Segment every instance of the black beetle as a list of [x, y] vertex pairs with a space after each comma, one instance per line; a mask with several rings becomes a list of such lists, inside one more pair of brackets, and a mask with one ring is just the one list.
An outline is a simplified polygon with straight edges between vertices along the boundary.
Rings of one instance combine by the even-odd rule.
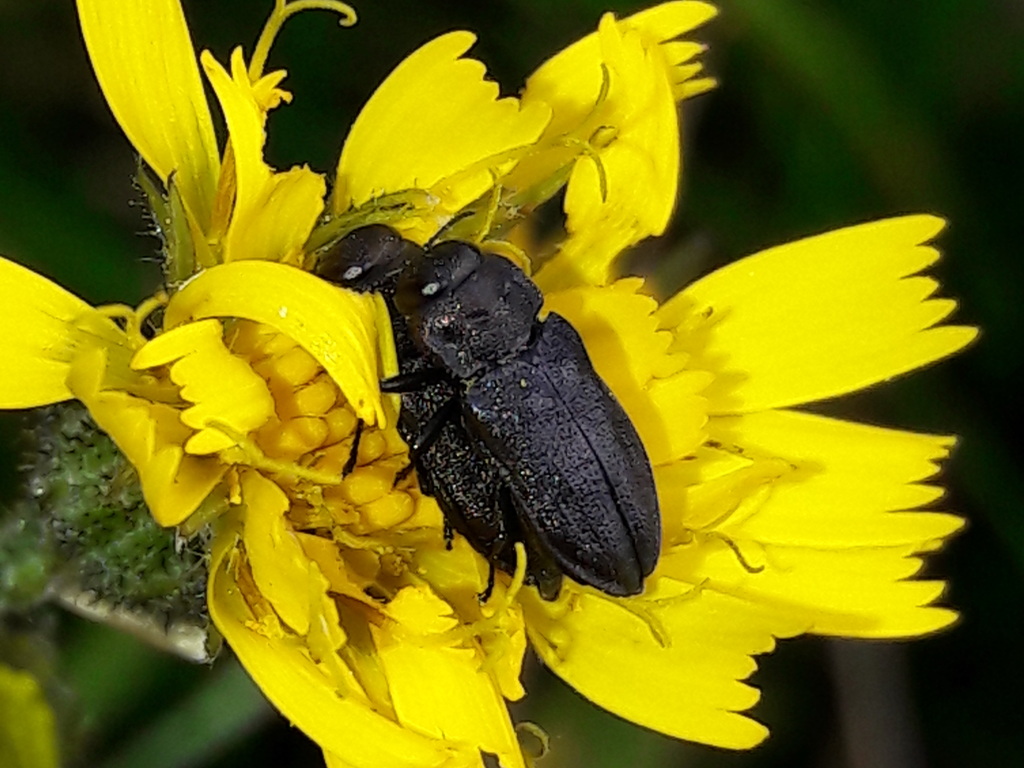
[[[401, 435], [411, 448], [411, 459], [422, 490], [436, 499], [448, 525], [461, 534], [492, 565], [511, 573], [516, 563], [514, 544], [521, 540], [527, 548], [527, 583], [536, 585], [543, 598], [554, 599], [559, 591], [563, 574], [549, 555], [538, 549], [534, 541], [520, 529], [509, 491], [492, 457], [477, 450], [475, 439], [468, 433], [452, 404], [457, 404], [458, 385], [428, 361], [410, 337], [407, 323], [393, 305], [400, 271], [413, 260], [424, 258], [424, 250], [385, 225], [368, 225], [351, 232], [317, 258], [315, 274], [339, 285], [361, 292], [379, 292], [388, 305], [400, 368], [399, 376], [381, 383], [383, 388], [402, 392], [402, 407], [398, 427]], [[493, 570], [484, 597], [488, 596], [493, 582]], [[421, 447], [426, 439], [430, 450]]]
[[425, 491], [435, 496], [451, 525], [494, 565], [510, 573], [515, 561], [513, 543], [523, 541], [527, 548], [528, 577], [548, 600], [557, 594], [561, 573], [617, 597], [638, 594], [657, 561], [660, 545], [660, 517], [651, 466], [632, 423], [593, 368], [578, 334], [565, 319], [554, 313], [540, 321], [541, 294], [531, 280], [510, 261], [460, 241], [447, 241], [423, 250], [380, 224], [352, 231], [318, 261], [319, 275], [357, 290], [379, 290], [397, 311], [392, 322], [403, 372], [381, 388], [403, 392], [402, 431]]

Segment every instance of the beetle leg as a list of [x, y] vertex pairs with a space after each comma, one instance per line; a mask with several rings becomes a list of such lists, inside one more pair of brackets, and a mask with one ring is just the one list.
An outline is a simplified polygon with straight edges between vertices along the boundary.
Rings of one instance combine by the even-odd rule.
[[414, 468], [413, 462], [411, 461], [398, 472], [397, 472], [393, 481], [392, 488], [395, 488], [401, 482], [407, 478]]
[[454, 533], [454, 529], [447, 517], [444, 517], [443, 524], [443, 535], [445, 543], [445, 547], [447, 551], [451, 551], [453, 547]]
[[381, 393], [405, 393], [422, 390], [431, 384], [436, 383], [445, 377], [441, 369], [431, 367], [399, 374], [380, 380], [379, 385]]
[[443, 427], [452, 417], [459, 407], [459, 401], [458, 397], [452, 397], [436, 411], [430, 417], [419, 434], [410, 446], [410, 456], [415, 457], [427, 451], [433, 444], [439, 436]]
[[444, 426], [453, 416], [459, 405], [458, 397], [452, 397], [436, 411], [431, 416], [415, 439], [409, 447], [409, 463], [397, 473], [393, 484], [393, 488], [408, 476], [414, 468], [419, 456], [427, 451], [439, 437]]
[[485, 589], [477, 595], [478, 601], [482, 604], [488, 602], [492, 595], [494, 589], [496, 577], [496, 569], [493, 562], [488, 562], [488, 577]]
[[362, 419], [357, 419], [355, 430], [349, 455], [342, 469], [342, 479], [353, 472], [356, 466], [357, 462], [359, 448], [364, 427], [364, 423]]

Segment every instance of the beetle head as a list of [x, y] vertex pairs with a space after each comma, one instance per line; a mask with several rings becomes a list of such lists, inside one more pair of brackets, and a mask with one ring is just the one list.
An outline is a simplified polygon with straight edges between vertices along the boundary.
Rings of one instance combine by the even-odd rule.
[[361, 292], [377, 291], [389, 296], [394, 294], [399, 273], [407, 262], [422, 258], [423, 250], [413, 242], [403, 238], [394, 230], [384, 224], [372, 224], [353, 230], [322, 252], [317, 261], [314, 271], [318, 276], [335, 284]]
[[430, 249], [425, 259], [409, 263], [400, 276], [395, 301], [400, 312], [407, 317], [416, 315], [447, 297], [478, 269], [483, 259], [483, 254], [471, 244], [459, 241], [446, 241]]
[[399, 279], [395, 302], [398, 311], [406, 317], [414, 340], [456, 377], [466, 379], [517, 353], [528, 343], [542, 300], [539, 290], [520, 269], [503, 257], [482, 252], [470, 243], [448, 240], [428, 250], [426, 258], [409, 261]]

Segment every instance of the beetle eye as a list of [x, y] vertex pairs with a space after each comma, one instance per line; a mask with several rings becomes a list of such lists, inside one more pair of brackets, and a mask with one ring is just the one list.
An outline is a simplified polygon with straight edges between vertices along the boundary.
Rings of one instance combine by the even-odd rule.
[[343, 281], [351, 281], [360, 277], [365, 271], [363, 265], [353, 265], [346, 269], [342, 276]]
[[432, 281], [423, 286], [420, 292], [422, 296], [428, 297], [437, 294], [441, 287], [440, 283], [436, 281]]

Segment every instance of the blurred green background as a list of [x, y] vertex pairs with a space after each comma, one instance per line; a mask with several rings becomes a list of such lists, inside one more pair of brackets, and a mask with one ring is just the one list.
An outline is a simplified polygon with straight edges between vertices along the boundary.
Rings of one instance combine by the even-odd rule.
[[[1024, 328], [1024, 265], [1019, 248], [1024, 239], [1024, 4], [1016, 0], [721, 0], [721, 16], [699, 33], [710, 46], [705, 65], [722, 82], [718, 90], [687, 104], [685, 192], [669, 235], [635, 255], [637, 267], [654, 268], [665, 290], [756, 249], [871, 218], [916, 211], [939, 212], [952, 222], [940, 241], [946, 256], [936, 269], [947, 294], [961, 299], [960, 321], [983, 326], [982, 341], [953, 361], [819, 410], [881, 424], [961, 435], [962, 441], [943, 478], [950, 490], [946, 506], [967, 516], [971, 526], [932, 565], [931, 572], [951, 579], [949, 601], [964, 613], [958, 628], [911, 644], [836, 643], [807, 638], [782, 644], [752, 679], [765, 693], [754, 714], [772, 727], [773, 737], [754, 752], [735, 754], [679, 743], [617, 720], [587, 703], [535, 665], [528, 670], [530, 695], [516, 715], [543, 723], [555, 749], [545, 766], [901, 767], [1024, 764], [1024, 735], [1017, 696], [1024, 687], [1024, 519], [1021, 462], [1021, 355], [1014, 341]], [[0, 252], [49, 275], [91, 301], [136, 301], [156, 281], [155, 240], [147, 237], [130, 181], [136, 160], [100, 97], [80, 40], [73, 5], [65, 0], [0, 1]], [[66, 685], [59, 696], [71, 727], [82, 736], [83, 765], [128, 768], [322, 765], [317, 750], [273, 712], [232, 662], [198, 668], [157, 653], [124, 635], [63, 615], [51, 627], [60, 651], [45, 662]], [[462, 26], [480, 33], [476, 51], [508, 93], [545, 57], [593, 28], [604, 9], [626, 14], [642, 4], [601, 0], [365, 1], [355, 30], [341, 30], [327, 13], [304, 13], [287, 24], [269, 65], [287, 68], [296, 103], [271, 117], [268, 159], [280, 168], [301, 162], [331, 172], [348, 125], [382, 76], [414, 47], [441, 32]], [[184, 0], [194, 39], [224, 62], [235, 43], [252, 46], [271, 0]], [[9, 447], [0, 458], [0, 477], [8, 497], [15, 488], [17, 453]], [[16, 415], [0, 421], [8, 445], [20, 427]]]

